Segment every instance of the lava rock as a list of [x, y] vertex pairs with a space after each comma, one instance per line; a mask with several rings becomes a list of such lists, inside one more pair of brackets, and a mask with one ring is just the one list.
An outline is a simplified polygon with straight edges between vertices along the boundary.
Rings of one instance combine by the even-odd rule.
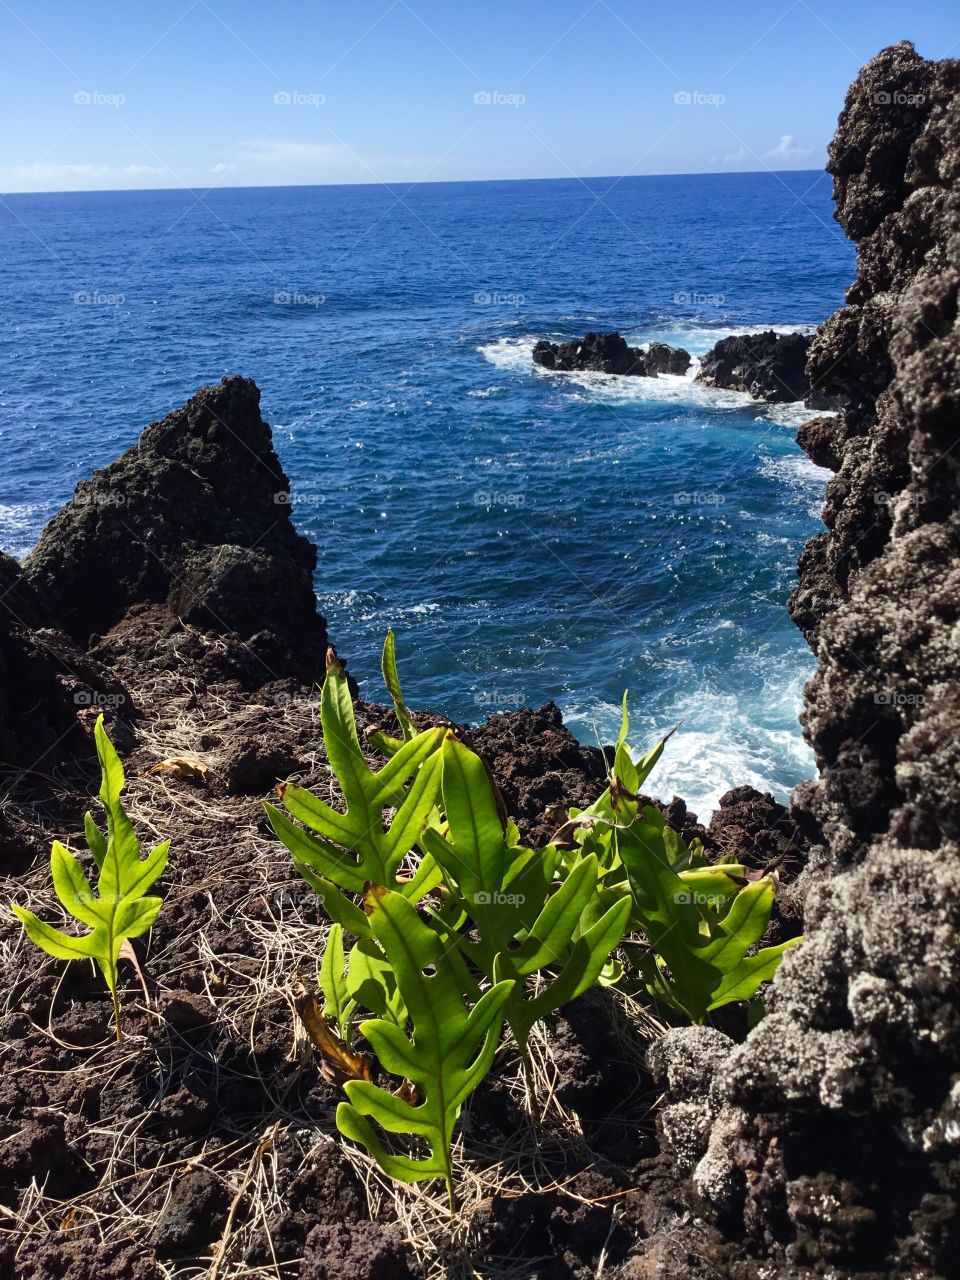
[[301, 1280], [338, 1280], [345, 1275], [353, 1280], [408, 1280], [411, 1274], [404, 1249], [402, 1231], [394, 1224], [385, 1225], [373, 1222], [360, 1224], [336, 1223], [320, 1223], [311, 1230], [307, 1238], [299, 1275]]
[[150, 1234], [150, 1241], [159, 1257], [170, 1258], [195, 1256], [220, 1237], [229, 1210], [230, 1196], [221, 1179], [204, 1169], [198, 1167], [174, 1181], [169, 1199]]
[[621, 334], [588, 332], [583, 338], [557, 344], [545, 340], [537, 342], [533, 351], [533, 359], [536, 364], [553, 371], [571, 372], [576, 371], [648, 377], [656, 376], [656, 371], [643, 350], [629, 346]]
[[804, 728], [817, 756], [820, 777], [794, 792], [789, 815], [811, 848], [798, 888], [803, 892], [803, 944], [788, 951], [765, 998], [768, 1013], [742, 1042], [711, 1058], [709, 1074], [678, 1088], [662, 1118], [693, 1187], [746, 1252], [787, 1276], [839, 1274], [939, 1277], [954, 1271], [960, 1206], [960, 1084], [960, 645], [960, 202], [960, 61], [927, 62], [905, 42], [883, 51], [863, 68], [849, 93], [829, 153], [839, 223], [858, 244], [858, 274], [847, 305], [821, 326], [809, 347], [807, 369], [814, 384], [847, 400], [829, 429], [810, 423], [800, 442], [836, 473], [827, 486], [823, 531], [803, 552], [791, 612], [817, 654], [817, 672], [805, 690]]
[[101, 711], [108, 717], [134, 711], [132, 700], [124, 685], [99, 662], [85, 652], [64, 632], [46, 625], [42, 606], [16, 561], [0, 552], [0, 597], [5, 605], [0, 612], [0, 763], [22, 770], [50, 773], [51, 767], [83, 743], [83, 729], [92, 730], [92, 722]]
[[692, 361], [690, 353], [685, 349], [671, 346], [667, 344], [653, 342], [648, 345], [646, 352], [648, 368], [657, 373], [661, 373], [682, 376], [688, 372]]
[[15, 1204], [18, 1190], [28, 1186], [34, 1178], [48, 1196], [65, 1199], [87, 1189], [91, 1181], [91, 1172], [83, 1163], [67, 1139], [63, 1116], [40, 1110], [32, 1110], [19, 1118], [15, 1126], [5, 1133], [0, 1144], [0, 1203]]
[[830, 407], [832, 402], [822, 397], [812, 385], [806, 371], [807, 352], [812, 338], [799, 334], [778, 334], [771, 330], [760, 334], [736, 335], [722, 339], [702, 358], [696, 380], [708, 385], [747, 393], [756, 399], [773, 403], [805, 401], [813, 408]]
[[840, 456], [840, 444], [835, 420], [828, 417], [810, 419], [799, 427], [796, 436], [797, 442], [816, 465], [835, 472], [839, 471], [841, 463]]
[[[313, 579], [317, 548], [296, 532], [290, 518], [289, 485], [273, 449], [270, 429], [260, 416], [260, 392], [250, 379], [234, 376], [201, 390], [184, 406], [148, 427], [132, 450], [78, 486], [75, 496], [50, 522], [22, 568], [47, 617], [53, 617], [81, 645], [121, 624], [133, 606], [160, 606], [160, 614], [149, 615], [148, 646], [166, 626], [188, 624], [219, 639], [216, 648], [234, 653], [229, 674], [255, 686], [288, 674], [310, 681], [323, 675], [327, 642], [325, 620], [316, 613]], [[140, 613], [141, 632], [148, 616]]]

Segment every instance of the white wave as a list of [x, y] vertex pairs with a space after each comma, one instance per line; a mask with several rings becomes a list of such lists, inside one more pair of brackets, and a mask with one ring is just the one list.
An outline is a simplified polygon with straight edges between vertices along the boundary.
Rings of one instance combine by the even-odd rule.
[[487, 398], [502, 392], [505, 388], [498, 386], [474, 389], [470, 390], [466, 393], [468, 397], [475, 398]]
[[481, 346], [477, 349], [495, 367], [506, 370], [519, 369], [539, 375], [547, 376], [548, 372], [532, 362], [532, 351], [538, 338], [531, 336], [523, 337], [502, 337]]
[[317, 601], [321, 608], [334, 609], [348, 609], [363, 605], [368, 606], [375, 604], [381, 599], [375, 592], [352, 589], [317, 595]]
[[382, 599], [374, 596], [370, 602], [372, 606], [359, 614], [359, 620], [365, 622], [373, 620], [382, 621], [384, 632], [388, 625], [395, 625], [396, 621], [403, 618], [437, 613], [441, 609], [438, 602], [426, 602], [404, 607], [391, 606], [387, 609]]
[[55, 500], [35, 503], [30, 502], [9, 504], [0, 503], [0, 546], [7, 554], [20, 559], [34, 547], [42, 527], [56, 514], [60, 506]]
[[[638, 707], [631, 712], [630, 742], [639, 755], [650, 748], [675, 722], [684, 721], [668, 741], [663, 756], [642, 790], [664, 802], [680, 795], [702, 821], [708, 821], [726, 790], [748, 784], [785, 802], [795, 780], [815, 774], [814, 758], [797, 725], [806, 673], [801, 672], [782, 684], [778, 679], [761, 680], [753, 706], [736, 696], [705, 689], [675, 699], [669, 707], [651, 714]], [[569, 703], [563, 706], [564, 723], [583, 741], [599, 745], [614, 741], [620, 722], [620, 706], [603, 701], [584, 707]]]
[[819, 467], [804, 455], [763, 459], [759, 472], [784, 484], [792, 493], [796, 501], [803, 504], [808, 514], [816, 519], [821, 519], [826, 485], [830, 477], [829, 470]]
[[722, 338], [763, 333], [772, 331], [780, 335], [797, 333], [808, 334], [815, 332], [816, 326], [791, 324], [770, 324], [748, 325], [725, 324], [721, 322], [706, 324], [699, 320], [681, 320], [668, 318], [624, 335], [631, 345], [646, 345], [654, 341], [682, 347], [695, 355], [704, 354]]
[[[662, 374], [653, 379], [593, 372], [554, 372], [533, 363], [532, 353], [538, 337], [528, 335], [521, 337], [503, 337], [479, 347], [479, 352], [497, 368], [548, 378], [562, 378], [567, 385], [575, 386], [588, 393], [584, 398], [607, 403], [660, 403], [693, 406], [712, 411], [734, 411], [753, 410], [763, 420], [794, 429], [803, 422], [822, 415], [799, 402], [771, 405], [756, 400], [747, 393], [713, 387], [694, 381], [701, 364], [696, 356], [685, 376]], [[729, 331], [715, 331], [713, 341]], [[754, 331], [763, 332], [763, 326]]]

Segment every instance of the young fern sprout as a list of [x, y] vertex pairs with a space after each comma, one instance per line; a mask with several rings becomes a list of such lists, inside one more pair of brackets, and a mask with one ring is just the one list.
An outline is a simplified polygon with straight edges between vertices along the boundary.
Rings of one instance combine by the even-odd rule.
[[629, 946], [629, 976], [634, 986], [697, 1024], [725, 1004], [750, 1001], [763, 983], [773, 978], [784, 952], [801, 941], [800, 937], [755, 951], [767, 930], [776, 888], [770, 876], [749, 882], [743, 866], [728, 859], [709, 865], [698, 840], [688, 846], [654, 807], [642, 805], [638, 792], [662, 751], [664, 742], [635, 764], [625, 743], [630, 723], [625, 694], [621, 727], [609, 789], [588, 809], [571, 817], [581, 853], [594, 852], [601, 866], [600, 895], [605, 902], [625, 897], [631, 904], [628, 931], [644, 934], [649, 949]]
[[76, 857], [59, 840], [52, 843], [51, 868], [54, 891], [65, 910], [81, 924], [91, 927], [91, 933], [71, 935], [41, 921], [34, 913], [13, 903], [12, 908], [32, 942], [50, 955], [60, 960], [93, 959], [100, 969], [112, 997], [117, 1041], [122, 1038], [116, 969], [124, 940], [141, 935], [153, 925], [163, 904], [161, 897], [143, 896], [165, 870], [170, 842], [165, 840], [141, 860], [139, 840], [120, 800], [125, 781], [122, 765], [99, 716], [94, 731], [102, 778], [99, 795], [106, 813], [106, 832], [99, 830], [91, 813], [85, 814], [85, 839], [99, 874], [96, 894]]
[[[364, 913], [348, 895], [361, 895], [367, 882], [397, 890], [414, 903], [439, 882], [440, 874], [430, 859], [424, 859], [412, 880], [402, 880], [398, 873], [436, 804], [440, 760], [436, 754], [446, 732], [441, 728], [429, 729], [402, 742], [387, 764], [378, 773], [370, 770], [360, 746], [349, 685], [343, 666], [330, 650], [321, 698], [321, 724], [327, 757], [347, 805], [343, 814], [302, 788], [286, 784], [280, 791], [286, 811], [301, 823], [300, 827], [275, 805], [264, 805], [273, 830], [290, 852], [298, 871], [318, 894], [331, 918], [356, 936], [370, 936], [370, 928]], [[388, 829], [382, 821], [385, 808], [396, 809]]]

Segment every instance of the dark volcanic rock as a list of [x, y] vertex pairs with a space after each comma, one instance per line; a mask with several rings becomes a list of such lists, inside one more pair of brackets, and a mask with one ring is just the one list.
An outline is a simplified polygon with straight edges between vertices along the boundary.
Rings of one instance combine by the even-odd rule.
[[485, 758], [503, 795], [508, 813], [516, 819], [526, 841], [546, 843], [565, 817], [565, 810], [572, 806], [583, 808], [592, 803], [607, 785], [607, 769], [601, 749], [581, 745], [564, 725], [560, 709], [551, 701], [538, 709], [525, 708], [495, 715], [465, 735], [473, 748]]
[[747, 393], [757, 399], [769, 402], [789, 402], [804, 400], [813, 408], [833, 408], [832, 402], [812, 386], [806, 371], [807, 352], [812, 338], [799, 334], [779, 335], [772, 330], [758, 334], [735, 335], [721, 340], [703, 357], [696, 379], [708, 385]]
[[160, 1257], [170, 1258], [196, 1255], [220, 1236], [226, 1219], [231, 1197], [223, 1181], [201, 1167], [174, 1181], [169, 1199], [150, 1235], [150, 1242]]
[[836, 420], [831, 417], [823, 417], [810, 420], [802, 424], [798, 429], [796, 438], [798, 443], [816, 465], [835, 472], [840, 469], [840, 453], [838, 443], [838, 436], [840, 429]]
[[307, 1238], [300, 1270], [300, 1280], [338, 1280], [345, 1275], [355, 1280], [408, 1280], [411, 1274], [406, 1257], [402, 1232], [397, 1225], [366, 1222], [359, 1225], [333, 1222], [316, 1225]]
[[805, 880], [804, 944], [787, 954], [767, 998], [768, 1015], [738, 1047], [669, 1037], [654, 1063], [668, 1078], [672, 1105], [663, 1118], [682, 1166], [731, 1232], [786, 1277], [859, 1274], [938, 1277], [954, 1273], [960, 1228], [960, 665], [960, 480], [960, 61], [928, 63], [904, 43], [878, 54], [862, 71], [849, 94], [830, 153], [839, 222], [859, 246], [858, 275], [847, 306], [822, 325], [811, 346], [808, 366], [814, 381], [850, 399], [828, 435], [812, 430], [804, 441], [815, 461], [826, 461], [838, 471], [828, 486], [824, 532], [805, 549], [791, 611], [817, 653], [819, 670], [806, 689], [805, 730], [816, 751], [821, 777], [795, 792], [791, 814], [814, 847]]
[[649, 361], [645, 352], [638, 348], [630, 347], [619, 333], [601, 333], [589, 332], [582, 338], [559, 344], [541, 341], [536, 344], [533, 353], [534, 362], [547, 369], [564, 372], [580, 371], [637, 376], [656, 376], [656, 369]]
[[691, 355], [686, 349], [674, 347], [662, 343], [654, 342], [649, 344], [646, 352], [648, 368], [656, 372], [682, 376], [687, 373], [691, 363]]
[[254, 685], [289, 673], [308, 680], [322, 675], [327, 641], [325, 622], [316, 612], [312, 578], [317, 549], [294, 529], [288, 509], [289, 485], [273, 449], [270, 429], [260, 416], [258, 388], [247, 378], [233, 377], [199, 391], [187, 404], [147, 428], [133, 449], [77, 487], [76, 495], [47, 526], [35, 550], [25, 560], [24, 571], [44, 609], [80, 644], [121, 624], [133, 606], [155, 605], [154, 625], [166, 614], [172, 624], [181, 621], [217, 638], [229, 673]]
[[132, 711], [131, 700], [122, 683], [63, 632], [45, 625], [40, 604], [16, 561], [0, 552], [0, 765], [20, 770], [47, 772], [82, 740], [76, 731], [102, 711], [109, 717], [113, 712]]

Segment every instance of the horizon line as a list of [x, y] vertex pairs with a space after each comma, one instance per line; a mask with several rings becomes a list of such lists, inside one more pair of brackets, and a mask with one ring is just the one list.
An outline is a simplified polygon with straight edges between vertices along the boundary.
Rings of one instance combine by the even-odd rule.
[[764, 167], [760, 169], [720, 171], [683, 171], [667, 173], [580, 176], [488, 178], [419, 180], [410, 182], [396, 181], [391, 183], [382, 181], [279, 183], [253, 184], [212, 184], [208, 186], [114, 187], [0, 192], [0, 200], [26, 196], [116, 194], [143, 194], [165, 192], [209, 193], [219, 191], [296, 190], [322, 188], [334, 189], [364, 187], [378, 187], [388, 190], [398, 186], [408, 191], [415, 187], [531, 182], [572, 182], [584, 184], [607, 181], [617, 183], [635, 180], [689, 177], [724, 177], [766, 175], [778, 177], [784, 174], [807, 174], [816, 173], [830, 176], [826, 168], [776, 170]]

